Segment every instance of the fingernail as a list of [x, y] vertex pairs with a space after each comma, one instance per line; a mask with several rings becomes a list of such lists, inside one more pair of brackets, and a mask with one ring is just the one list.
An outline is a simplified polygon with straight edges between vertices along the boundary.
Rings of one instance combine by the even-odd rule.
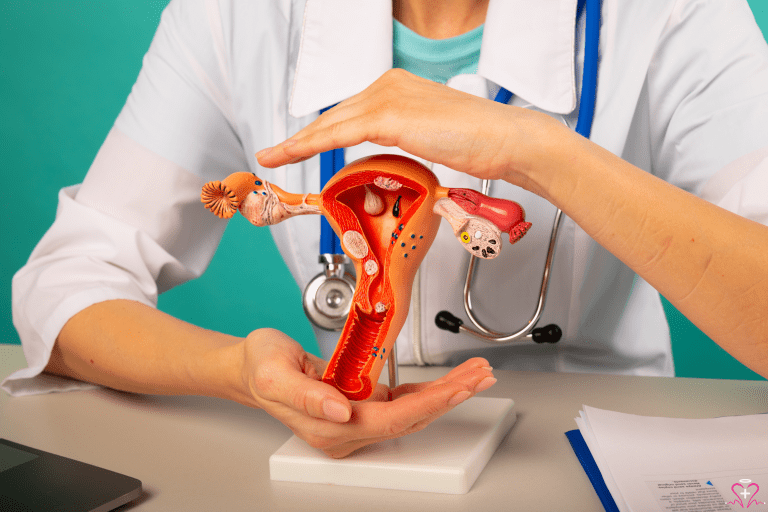
[[470, 392], [465, 390], [466, 391], [461, 391], [452, 396], [448, 403], [452, 406], [456, 406], [466, 400], [471, 394]]
[[256, 157], [259, 158], [266, 155], [270, 152], [271, 152], [273, 148], [266, 148], [256, 153]]
[[350, 413], [347, 407], [343, 404], [337, 401], [329, 399], [325, 399], [322, 406], [324, 417], [328, 420], [340, 423], [346, 423], [350, 418]]
[[489, 366], [483, 366], [485, 367], [481, 367], [481, 369], [486, 369], [484, 370], [492, 371], [493, 369], [493, 367]]
[[481, 381], [476, 385], [475, 389], [475, 393], [478, 393], [488, 389], [497, 382], [497, 379], [492, 377], [487, 377]]

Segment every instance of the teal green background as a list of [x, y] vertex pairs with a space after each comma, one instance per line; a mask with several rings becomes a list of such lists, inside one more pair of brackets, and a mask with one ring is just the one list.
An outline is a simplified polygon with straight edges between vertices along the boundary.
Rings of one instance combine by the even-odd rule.
[[[11, 319], [11, 277], [23, 264], [54, 218], [58, 189], [81, 181], [130, 91], [167, 0], [40, 0], [36, 1], [0, 0], [0, 161], [3, 165], [2, 220], [3, 247], [0, 256], [0, 343], [20, 343]], [[302, 312], [300, 290], [293, 282], [267, 230], [254, 229], [238, 215], [228, 226], [218, 252], [204, 276], [161, 295], [159, 307], [172, 315], [210, 329], [242, 336], [254, 329], [269, 326], [285, 331], [312, 353], [320, 355], [313, 333]], [[665, 306], [672, 332], [677, 376], [737, 379], [761, 379], [717, 346], [665, 301]], [[265, 269], [251, 280], [235, 281], [231, 269], [239, 266], [238, 254], [255, 255], [254, 268]], [[768, 0], [750, 0], [750, 5], [764, 34], [768, 34]], [[254, 292], [258, 290], [272, 290], [267, 296]], [[239, 251], [230, 250], [237, 242]]]

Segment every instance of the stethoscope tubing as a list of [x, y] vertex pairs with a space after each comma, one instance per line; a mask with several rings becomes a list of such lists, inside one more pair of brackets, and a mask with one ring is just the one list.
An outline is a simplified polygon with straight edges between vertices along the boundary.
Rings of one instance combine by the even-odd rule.
[[601, 16], [601, 0], [579, 0], [577, 10], [577, 20], [586, 2], [585, 37], [585, 51], [582, 78], [582, 86], [580, 98], [578, 119], [575, 131], [586, 138], [590, 138], [595, 111], [599, 60], [599, 47]]
[[562, 210], [557, 209], [555, 214], [540, 288], [539, 297], [536, 308], [529, 322], [522, 328], [516, 332], [509, 334], [505, 334], [494, 331], [484, 326], [474, 314], [471, 301], [471, 285], [477, 260], [475, 256], [471, 255], [468, 265], [464, 288], [464, 303], [465, 311], [470, 320], [478, 330], [474, 330], [462, 324], [458, 328], [460, 332], [466, 332], [480, 338], [489, 343], [501, 344], [519, 340], [534, 340], [532, 332], [540, 319], [546, 301], [549, 281], [557, 237], [563, 214]]
[[[321, 153], [320, 158], [320, 173], [321, 191], [328, 182], [345, 164], [345, 153], [344, 148], [339, 148]], [[320, 254], [344, 254], [338, 237], [325, 217], [321, 215], [320, 220], [321, 224], [320, 241]], [[333, 107], [332, 106], [320, 110], [321, 114]]]

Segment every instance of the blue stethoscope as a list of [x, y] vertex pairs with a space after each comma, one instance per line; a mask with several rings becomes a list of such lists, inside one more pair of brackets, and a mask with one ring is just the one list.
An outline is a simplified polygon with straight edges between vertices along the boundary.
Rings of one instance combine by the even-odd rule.
[[[355, 278], [344, 270], [349, 261], [342, 251], [339, 239], [325, 218], [321, 216], [320, 250], [319, 263], [323, 264], [323, 271], [310, 281], [303, 293], [303, 305], [308, 318], [315, 325], [323, 329], [333, 331], [342, 329], [350, 309], [355, 289]], [[526, 325], [514, 333], [504, 334], [489, 329], [480, 322], [472, 309], [471, 284], [477, 259], [472, 255], [468, 267], [464, 290], [464, 303], [466, 314], [477, 329], [469, 328], [458, 318], [445, 310], [437, 314], [436, 325], [442, 329], [457, 333], [466, 332], [494, 344], [528, 340], [540, 343], [555, 343], [562, 337], [562, 330], [556, 325], [536, 328], [544, 307], [556, 240], [563, 213], [557, 209], [554, 219], [538, 301], [534, 314]], [[601, 0], [578, 0], [576, 17], [578, 21], [586, 5], [585, 31], [586, 35], [583, 73], [577, 125], [574, 131], [589, 139], [594, 116], [597, 82]], [[322, 153], [320, 171], [321, 189], [345, 164], [344, 149], [340, 148]], [[510, 100], [513, 94], [502, 87], [493, 100], [506, 105]], [[420, 343], [414, 343], [414, 356], [418, 363], [421, 358]], [[482, 180], [482, 192], [488, 195], [490, 184], [489, 180]], [[321, 113], [333, 107], [327, 107]]]

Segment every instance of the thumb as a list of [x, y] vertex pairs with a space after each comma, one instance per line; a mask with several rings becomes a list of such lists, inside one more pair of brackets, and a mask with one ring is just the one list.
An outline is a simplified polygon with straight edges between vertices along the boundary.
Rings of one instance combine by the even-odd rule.
[[315, 418], [323, 419], [339, 423], [346, 423], [351, 418], [351, 405], [348, 399], [335, 388], [321, 381], [312, 378], [303, 373], [296, 371], [288, 371], [281, 381], [282, 396], [276, 397], [282, 402], [296, 410]]

